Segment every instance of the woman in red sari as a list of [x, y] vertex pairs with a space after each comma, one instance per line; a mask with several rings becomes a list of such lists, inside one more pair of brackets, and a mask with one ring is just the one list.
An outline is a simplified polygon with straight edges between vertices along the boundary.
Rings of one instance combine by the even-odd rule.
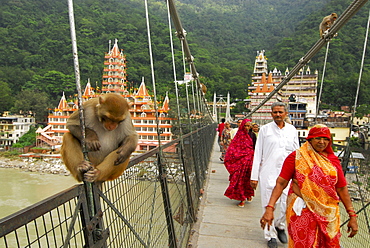
[[261, 227], [264, 228], [266, 224], [271, 225], [273, 218], [273, 214], [274, 206], [282, 191], [288, 184], [291, 178], [292, 180], [287, 202], [287, 217], [289, 237], [289, 247], [306, 247], [325, 248], [340, 247], [340, 235], [339, 203], [341, 200], [349, 215], [348, 229], [349, 237], [356, 235], [358, 230], [357, 217], [355, 212], [348, 192], [347, 183], [341, 167], [340, 162], [333, 152], [331, 145], [332, 144], [330, 130], [324, 125], [319, 124], [310, 129], [306, 142], [297, 150], [289, 155], [284, 162], [283, 167], [271, 196], [269, 203], [266, 207], [266, 211], [261, 219]]
[[251, 128], [251, 120], [247, 119], [244, 119], [241, 124], [235, 136], [231, 142], [227, 150], [225, 157], [224, 164], [226, 168], [230, 174], [229, 179], [230, 183], [224, 194], [228, 198], [240, 201], [238, 205], [240, 207], [244, 207], [245, 200], [251, 201], [254, 195], [254, 191], [250, 184], [250, 180], [253, 158], [256, 137]]

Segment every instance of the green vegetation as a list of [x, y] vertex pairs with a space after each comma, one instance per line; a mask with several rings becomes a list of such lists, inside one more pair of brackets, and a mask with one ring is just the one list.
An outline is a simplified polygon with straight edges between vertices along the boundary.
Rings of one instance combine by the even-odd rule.
[[355, 147], [362, 148], [362, 146], [358, 137], [350, 137], [350, 143], [349, 141], [350, 147]]
[[18, 142], [12, 145], [12, 147], [17, 147], [21, 148], [35, 144], [36, 140], [36, 127], [30, 127], [30, 130], [25, 134], [21, 137], [20, 138]]
[[12, 150], [14, 151], [10, 151], [0, 152], [0, 157], [10, 158], [14, 159], [19, 158], [19, 155], [22, 154], [22, 153], [16, 150]]
[[[231, 99], [247, 99], [247, 90], [253, 70], [256, 51], [264, 49], [269, 60], [269, 70], [276, 68], [284, 72], [287, 67], [292, 68], [298, 61], [319, 39], [318, 27], [323, 17], [333, 12], [341, 14], [352, 1], [348, 0], [329, 1], [315, 0], [292, 1], [288, 0], [176, 0], [175, 4], [184, 27], [197, 70], [208, 89], [206, 96], [209, 101], [213, 101], [213, 93], [225, 95], [230, 91]], [[21, 110], [30, 110], [34, 112], [38, 121], [46, 121], [47, 109], [56, 107], [63, 91], [68, 99], [76, 94], [67, 1], [41, 0], [3, 0], [0, 9], [0, 55], [2, 59], [0, 63], [0, 112], [11, 109], [15, 113]], [[152, 91], [150, 64], [144, 4], [143, 0], [74, 0], [74, 7], [81, 80], [83, 86], [90, 80], [93, 86], [101, 87], [104, 54], [108, 51], [108, 41], [118, 39], [120, 47], [127, 56], [128, 80], [131, 87], [138, 87], [143, 76], [148, 87]], [[338, 32], [338, 36], [331, 41], [323, 89], [322, 106], [329, 106], [336, 109], [343, 105], [353, 106], [360, 66], [367, 21], [367, 9], [363, 8]], [[155, 0], [148, 3], [157, 95], [159, 99], [169, 92], [170, 99], [175, 99], [169, 32], [165, 1]], [[369, 74], [370, 62], [365, 60], [359, 99], [359, 115], [370, 113], [370, 108], [366, 105], [370, 100]], [[183, 76], [182, 54], [178, 39], [174, 34], [175, 55], [177, 80], [181, 80]], [[321, 77], [325, 53], [324, 48], [308, 64], [312, 71], [318, 70]]]

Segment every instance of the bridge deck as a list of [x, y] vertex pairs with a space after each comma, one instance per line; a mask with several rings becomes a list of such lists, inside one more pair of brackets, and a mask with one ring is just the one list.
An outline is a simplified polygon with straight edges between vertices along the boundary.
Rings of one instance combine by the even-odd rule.
[[[263, 236], [263, 232], [259, 224], [259, 220], [262, 215], [262, 209], [260, 199], [260, 192], [258, 188], [257, 189], [255, 197], [251, 203], [246, 203], [244, 208], [237, 207], [238, 201], [231, 200], [223, 195], [228, 185], [228, 173], [223, 164], [219, 159], [220, 154], [218, 145], [216, 139], [211, 157], [209, 171], [209, 176], [205, 185], [205, 191], [201, 202], [197, 221], [194, 226], [194, 234], [190, 241], [191, 247], [206, 248], [210, 247], [217, 248], [231, 247], [236, 248], [254, 248], [267, 247], [267, 243]], [[286, 246], [278, 241], [278, 247], [288, 247]]]

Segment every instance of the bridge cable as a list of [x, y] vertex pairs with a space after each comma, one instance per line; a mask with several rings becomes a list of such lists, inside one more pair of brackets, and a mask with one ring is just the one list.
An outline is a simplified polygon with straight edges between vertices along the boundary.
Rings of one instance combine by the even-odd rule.
[[[167, 1], [167, 7], [168, 19], [170, 38], [171, 50], [173, 69], [176, 94], [177, 104], [178, 115], [179, 133], [180, 147], [179, 151], [182, 165], [183, 165], [185, 184], [186, 182], [186, 191], [188, 203], [188, 212], [192, 220], [195, 221], [195, 213], [193, 207], [191, 190], [190, 192], [189, 187], [190, 189], [189, 174], [188, 169], [186, 165], [184, 142], [182, 134], [183, 134], [182, 128], [181, 117], [179, 98], [178, 89], [178, 84], [176, 74], [176, 68], [174, 55], [174, 51], [172, 35], [171, 21], [169, 7], [168, 0]], [[180, 189], [178, 184], [175, 184], [181, 196], [183, 196], [182, 191]], [[186, 197], [181, 197], [181, 200], [182, 204], [185, 204], [184, 199]]]
[[329, 48], [330, 42], [327, 43], [325, 58], [324, 60], [324, 64], [323, 71], [321, 81], [319, 94], [316, 105], [315, 122], [317, 121], [317, 117], [319, 113], [319, 109], [321, 101], [322, 90], [323, 88], [324, 76], [325, 76], [327, 60]]
[[171, 248], [176, 248], [178, 247], [175, 230], [171, 207], [171, 202], [169, 201], [169, 197], [167, 177], [167, 173], [162, 160], [164, 158], [163, 154], [163, 150], [161, 144], [161, 139], [160, 135], [162, 132], [159, 127], [159, 116], [157, 98], [155, 78], [154, 69], [153, 55], [152, 50], [152, 44], [151, 39], [148, 9], [148, 1], [146, 0], [145, 1], [146, 23], [147, 27], [148, 43], [150, 60], [152, 79], [154, 98], [155, 115], [157, 127], [158, 147], [157, 165], [159, 176], [158, 176], [162, 191], [162, 195], [164, 206], [165, 216], [166, 214], [167, 229], [169, 241], [168, 246]]
[[177, 107], [178, 121], [180, 133], [180, 136], [182, 136], [182, 129], [181, 116], [180, 107], [179, 96], [178, 83], [176, 73], [176, 67], [174, 53], [174, 49], [172, 33], [171, 20], [169, 7], [168, 0], [166, 1], [167, 5], [167, 12], [169, 31], [170, 40], [171, 52], [172, 64], [173, 70], [173, 74], [175, 86], [176, 99]]
[[311, 49], [307, 52], [305, 56], [303, 56], [293, 68], [283, 79], [280, 83], [261, 103], [248, 113], [246, 117], [249, 117], [261, 107], [277, 93], [291, 78], [299, 72], [299, 70], [309, 62], [313, 56], [317, 54], [324, 45], [332, 39], [340, 28], [368, 1], [366, 0], [354, 0], [350, 5], [343, 13], [328, 31], [329, 32], [319, 39]]
[[153, 58], [151, 36], [150, 31], [151, 33], [150, 27], [148, 9], [148, 5], [147, 0], [145, 0], [146, 21], [147, 28], [148, 42], [149, 53], [150, 61], [151, 73], [152, 79], [152, 83], [154, 95], [154, 101], [155, 115], [157, 128], [158, 146], [160, 149], [161, 147], [161, 141], [160, 137], [161, 131], [159, 126], [158, 111], [157, 95], [156, 88], [155, 76], [154, 69], [154, 65]]
[[[85, 138], [86, 140], [86, 130], [85, 125], [84, 110], [82, 100], [82, 93], [80, 79], [80, 74], [78, 54], [77, 41], [76, 34], [74, 17], [73, 0], [68, 0], [68, 7], [70, 27], [71, 39], [72, 45], [72, 49], [74, 64], [76, 86], [78, 94], [78, 106], [80, 122], [81, 132], [82, 135], [80, 140], [84, 158], [87, 161], [89, 161], [88, 155], [88, 151], [86, 145]], [[93, 193], [93, 183], [83, 181], [87, 197], [87, 203], [89, 211], [90, 218], [93, 218], [95, 215], [95, 207]]]
[[[350, 125], [349, 133], [347, 143], [343, 157], [342, 168], [345, 173], [347, 170], [348, 165], [350, 156], [352, 156], [352, 154], [350, 150], [350, 142], [351, 132], [353, 128], [353, 123], [357, 107], [359, 94], [361, 82], [364, 63], [365, 56], [366, 52], [368, 37], [370, 22], [370, 9], [369, 11], [369, 15], [367, 23], [367, 27], [365, 37], [362, 57], [361, 64], [358, 81], [355, 100], [353, 109], [352, 109]], [[366, 211], [364, 211], [364, 213], [366, 217], [367, 225], [370, 232], [370, 225], [368, 220]], [[361, 190], [359, 190], [360, 195], [362, 199], [363, 199], [362, 195]], [[362, 206], [364, 209], [364, 204], [363, 200], [362, 200]], [[356, 176], [357, 178], [357, 174], [356, 172]]]
[[[177, 31], [176, 33], [178, 38], [183, 41], [182, 42], [183, 46], [186, 57], [186, 61], [189, 63], [192, 75], [195, 81], [198, 88], [201, 89], [200, 84], [199, 75], [197, 72], [194, 62], [194, 58], [191, 54], [189, 46], [186, 37], [186, 32], [183, 28], [177, 11], [174, 2], [174, 0], [168, 0], [169, 5], [172, 19], [175, 27]], [[206, 107], [207, 113], [204, 113], [208, 115], [210, 120], [212, 120], [212, 116], [206, 100], [204, 96], [205, 95], [202, 95], [201, 99], [203, 103]]]

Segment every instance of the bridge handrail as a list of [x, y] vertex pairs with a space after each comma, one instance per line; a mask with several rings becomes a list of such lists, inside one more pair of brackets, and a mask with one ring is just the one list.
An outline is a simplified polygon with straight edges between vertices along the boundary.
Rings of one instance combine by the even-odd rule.
[[[0, 219], [0, 247], [69, 247], [73, 244], [78, 244], [77, 247], [135, 247], [139, 245], [143, 247], [185, 247], [197, 214], [194, 210], [198, 208], [199, 201], [207, 173], [210, 157], [215, 139], [217, 123], [213, 123], [183, 136], [164, 145], [159, 149], [154, 149], [132, 158], [128, 167], [122, 176], [115, 180], [93, 185], [93, 199], [95, 203], [96, 216], [90, 217], [90, 210], [87, 203], [87, 194], [83, 184], [79, 184], [15, 213]], [[172, 222], [170, 227], [168, 220]]]

